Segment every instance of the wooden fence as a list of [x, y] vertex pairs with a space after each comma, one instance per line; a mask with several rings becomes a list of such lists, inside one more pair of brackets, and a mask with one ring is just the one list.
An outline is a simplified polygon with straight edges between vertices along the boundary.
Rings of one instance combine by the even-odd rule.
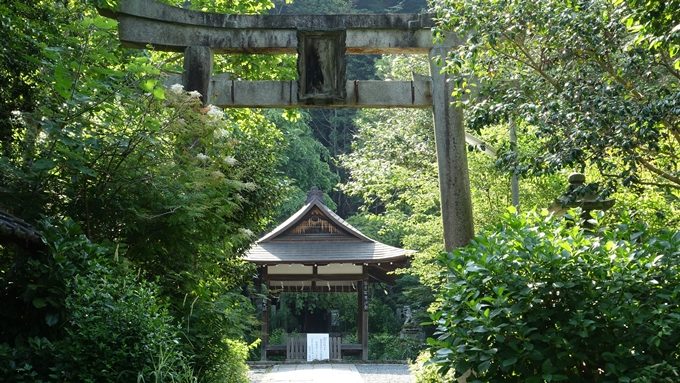
[[[307, 343], [306, 334], [298, 334], [300, 335], [288, 336], [286, 343], [286, 359], [290, 361], [299, 360], [307, 360]], [[330, 347], [329, 352], [330, 360], [342, 360], [342, 355], [341, 351], [342, 349], [341, 337], [331, 336], [329, 339]]]

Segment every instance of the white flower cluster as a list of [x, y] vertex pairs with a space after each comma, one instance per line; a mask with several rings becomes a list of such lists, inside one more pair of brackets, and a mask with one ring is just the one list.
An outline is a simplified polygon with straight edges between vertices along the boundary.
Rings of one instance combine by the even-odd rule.
[[178, 95], [180, 95], [184, 93], [184, 89], [183, 85], [179, 84], [174, 84], [170, 86], [170, 91], [175, 94]]
[[201, 161], [205, 161], [204, 162], [208, 160], [209, 158], [210, 157], [203, 153], [199, 153], [195, 156]]
[[241, 235], [248, 237], [254, 237], [255, 234], [250, 230], [246, 228], [240, 228], [239, 231]]
[[233, 166], [237, 164], [239, 162], [234, 157], [230, 156], [225, 156], [223, 160], [225, 164], [230, 165], [228, 166]]
[[226, 129], [222, 128], [219, 128], [215, 130], [213, 134], [216, 139], [219, 139], [227, 137], [229, 134], [229, 133]]
[[18, 123], [24, 123], [24, 118], [22, 112], [18, 110], [12, 110], [11, 113], [11, 120], [12, 120]]
[[[169, 87], [169, 90], [174, 94], [180, 96], [178, 95], [183, 95], [185, 94], [185, 90], [183, 85], [181, 84], [174, 84]], [[189, 91], [188, 94], [190, 98], [195, 98], [197, 99], [201, 97], [201, 93], [197, 91], [193, 90], [194, 91]]]
[[224, 117], [224, 113], [222, 109], [213, 105], [208, 105], [207, 108], [208, 108], [206, 114], [210, 117], [216, 120], [222, 119]]

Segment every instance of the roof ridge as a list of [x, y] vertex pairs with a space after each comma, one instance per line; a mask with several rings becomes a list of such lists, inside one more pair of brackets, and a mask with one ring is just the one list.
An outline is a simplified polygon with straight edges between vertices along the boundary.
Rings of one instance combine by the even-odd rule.
[[377, 242], [362, 233], [326, 206], [320, 199], [315, 197], [309, 198], [307, 203], [295, 213], [271, 231], [260, 238], [255, 242], [258, 243], [269, 242], [281, 235], [301, 220], [313, 207], [317, 207], [334, 223], [339, 226], [353, 236], [360, 240], [367, 242]]

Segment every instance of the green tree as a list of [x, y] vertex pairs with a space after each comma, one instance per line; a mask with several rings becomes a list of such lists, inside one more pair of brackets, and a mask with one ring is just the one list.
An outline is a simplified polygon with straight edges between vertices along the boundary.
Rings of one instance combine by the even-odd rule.
[[[363, 210], [349, 220], [369, 235], [386, 243], [420, 251], [412, 258], [410, 268], [397, 284], [402, 293], [398, 300], [411, 305], [417, 318], [422, 322], [427, 320], [426, 310], [432, 301], [432, 291], [439, 283], [437, 276], [440, 270], [434, 259], [443, 250], [437, 167], [432, 116], [429, 110], [374, 110], [361, 112], [356, 122], [358, 129], [351, 153], [340, 157], [341, 164], [348, 169], [351, 178], [341, 185], [348, 194], [361, 197], [364, 202]], [[468, 154], [474, 218], [478, 228], [484, 229], [495, 225], [510, 203], [510, 175], [495, 166], [496, 159], [476, 150], [470, 150]], [[547, 207], [563, 188], [561, 175], [546, 176], [528, 176], [521, 179], [521, 203], [524, 208]], [[429, 69], [426, 61], [421, 58], [396, 56], [378, 61], [379, 71], [384, 78], [396, 80], [410, 78], [413, 72], [426, 74]], [[498, 125], [482, 130], [481, 138], [496, 147], [509, 144], [506, 126]], [[531, 138], [521, 135], [520, 145], [525, 151], [532, 146]]]
[[[508, 160], [516, 166], [517, 162], [528, 164], [525, 168], [534, 172], [571, 167], [595, 166], [612, 188], [618, 185], [648, 186], [677, 195], [680, 185], [678, 154], [680, 143], [678, 108], [680, 76], [668, 52], [656, 52], [634, 44], [636, 37], [621, 21], [630, 14], [628, 9], [603, 0], [574, 2], [552, 1], [535, 2], [520, 0], [493, 2], [477, 0], [453, 1], [442, 0], [434, 2], [434, 7], [440, 17], [439, 32], [466, 36], [466, 41], [453, 51], [446, 65], [461, 86], [475, 86], [467, 108], [470, 127], [475, 129], [508, 120], [536, 128], [535, 135], [541, 145], [539, 150], [524, 158]], [[668, 24], [667, 16], [676, 12], [672, 7], [658, 15], [651, 12], [646, 14]]]
[[[438, 178], [432, 116], [429, 110], [378, 110], [362, 111], [356, 123], [359, 127], [351, 153], [341, 157], [341, 164], [350, 171], [350, 180], [342, 185], [349, 194], [359, 196], [364, 200], [366, 212], [380, 214], [387, 222], [379, 233], [393, 239], [390, 243], [422, 250], [432, 248], [437, 254], [441, 246], [441, 225], [440, 220]], [[483, 228], [494, 224], [510, 202], [510, 176], [495, 167], [495, 159], [477, 150], [471, 150], [468, 154], [475, 221], [478, 227]], [[557, 176], [526, 177], [521, 180], [521, 204], [529, 208], [535, 206], [546, 207], [562, 190], [562, 180]], [[404, 57], [390, 57], [378, 63], [383, 78], [396, 80], [410, 77], [413, 70], [422, 73], [428, 70], [426, 60]], [[482, 131], [482, 139], [496, 147], [508, 146], [507, 127], [498, 124]], [[521, 135], [519, 147], [528, 153], [533, 149], [531, 136]]]
[[337, 175], [330, 170], [331, 157], [328, 149], [315, 139], [311, 131], [309, 124], [311, 117], [307, 112], [299, 112], [297, 118], [292, 119], [278, 111], [267, 112], [268, 117], [283, 133], [283, 141], [284, 147], [279, 167], [280, 172], [286, 177], [287, 189], [277, 211], [277, 215], [271, 223], [277, 224], [286, 219], [304, 205], [308, 193], [313, 187], [317, 187], [326, 194], [325, 203], [333, 209], [336, 207], [333, 201], [327, 197], [331, 192], [339, 180]]
[[628, 29], [636, 35], [635, 43], [654, 51], [664, 57], [667, 63], [673, 62], [675, 69], [680, 71], [680, 62], [678, 56], [680, 45], [680, 27], [678, 23], [680, 19], [680, 4], [677, 0], [663, 1], [619, 0], [613, 3], [622, 9], [625, 24]]

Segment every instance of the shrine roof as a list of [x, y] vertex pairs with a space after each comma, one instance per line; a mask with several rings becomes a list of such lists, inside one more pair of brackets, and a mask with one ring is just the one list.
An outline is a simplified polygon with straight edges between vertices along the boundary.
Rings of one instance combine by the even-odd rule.
[[30, 225], [21, 219], [10, 214], [4, 211], [0, 210], [0, 243], [6, 243], [13, 242], [21, 245], [24, 247], [32, 247], [43, 248], [45, 245], [43, 238], [40, 232]]
[[355, 228], [332, 211], [322, 202], [320, 193], [311, 192], [307, 202], [303, 207], [276, 228], [259, 239], [246, 253], [245, 260], [259, 264], [300, 263], [307, 264], [316, 263], [320, 264], [333, 263], [364, 263], [397, 262], [405, 261], [407, 255], [414, 252], [384, 244], [368, 237]]

